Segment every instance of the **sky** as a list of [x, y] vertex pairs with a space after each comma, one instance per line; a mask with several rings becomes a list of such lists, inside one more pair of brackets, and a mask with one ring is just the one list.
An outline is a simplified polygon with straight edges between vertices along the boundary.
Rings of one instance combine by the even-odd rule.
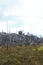
[[42, 36], [43, 36], [43, 0], [0, 0], [0, 33], [3, 29], [4, 32], [7, 32], [7, 22], [8, 24], [8, 32], [14, 33], [14, 32], [18, 33], [16, 32], [20, 30], [26, 33], [29, 32], [35, 35]]

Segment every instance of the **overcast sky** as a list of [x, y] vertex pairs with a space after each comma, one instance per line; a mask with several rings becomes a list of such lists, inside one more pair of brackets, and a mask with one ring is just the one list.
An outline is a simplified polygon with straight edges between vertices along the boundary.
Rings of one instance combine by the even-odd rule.
[[8, 31], [12, 32], [16, 32], [17, 31], [22, 30], [26, 33], [29, 32], [35, 35], [42, 35], [43, 37], [43, 0], [0, 0], [0, 31], [2, 31], [2, 30], [6, 32], [7, 32], [7, 21], [8, 23]]

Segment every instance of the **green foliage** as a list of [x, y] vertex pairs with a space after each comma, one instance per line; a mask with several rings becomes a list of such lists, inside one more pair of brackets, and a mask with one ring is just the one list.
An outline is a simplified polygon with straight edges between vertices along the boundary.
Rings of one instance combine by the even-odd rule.
[[[43, 65], [43, 49], [42, 51], [43, 47], [42, 49], [43, 46], [41, 46], [37, 45], [39, 46], [21, 46], [9, 47], [8, 51], [7, 49], [6, 51], [6, 47], [0, 47], [0, 65]], [[41, 47], [41, 51], [40, 49]]]

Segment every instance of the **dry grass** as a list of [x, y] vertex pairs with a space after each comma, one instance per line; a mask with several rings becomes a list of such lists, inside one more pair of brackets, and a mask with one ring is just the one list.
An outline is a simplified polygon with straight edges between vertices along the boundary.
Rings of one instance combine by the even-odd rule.
[[[43, 65], [43, 46], [38, 45], [38, 46], [15, 46], [15, 47], [13, 46], [12, 47], [9, 47], [9, 49], [8, 50], [6, 50], [6, 47], [0, 47], [0, 65]], [[41, 49], [41, 50], [40, 49]], [[40, 50], [40, 51], [39, 50]]]

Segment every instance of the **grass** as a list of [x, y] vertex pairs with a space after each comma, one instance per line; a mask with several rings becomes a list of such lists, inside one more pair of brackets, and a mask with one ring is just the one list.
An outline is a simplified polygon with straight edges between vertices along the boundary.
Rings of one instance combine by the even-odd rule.
[[10, 49], [6, 50], [6, 47], [0, 47], [0, 65], [43, 65], [43, 46], [39, 45], [35, 46], [16, 46], [15, 47], [13, 46], [8, 48]]

